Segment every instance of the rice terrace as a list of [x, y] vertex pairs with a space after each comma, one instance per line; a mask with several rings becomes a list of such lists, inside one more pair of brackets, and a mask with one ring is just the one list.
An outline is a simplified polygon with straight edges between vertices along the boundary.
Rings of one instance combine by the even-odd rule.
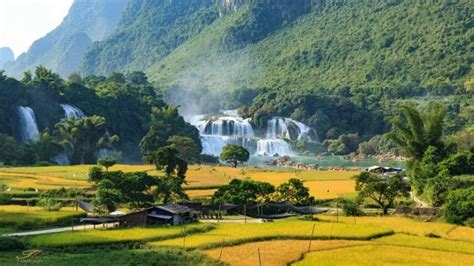
[[0, 0], [0, 265], [161, 265], [165, 266], [226, 265], [259, 266], [296, 265], [474, 265], [474, 0], [411, 1], [407, 0], [91, 0]]

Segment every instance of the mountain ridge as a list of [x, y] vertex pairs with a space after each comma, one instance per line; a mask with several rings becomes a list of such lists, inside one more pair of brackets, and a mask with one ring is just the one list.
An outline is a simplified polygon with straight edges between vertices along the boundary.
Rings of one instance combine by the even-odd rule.
[[24, 71], [32, 70], [39, 65], [43, 65], [64, 76], [67, 76], [77, 70], [84, 53], [91, 46], [93, 42], [102, 40], [110, 34], [116, 28], [122, 12], [128, 0], [75, 0], [67, 14], [60, 25], [43, 37], [35, 41], [26, 52], [20, 55], [16, 60], [5, 65], [6, 74], [20, 78]]

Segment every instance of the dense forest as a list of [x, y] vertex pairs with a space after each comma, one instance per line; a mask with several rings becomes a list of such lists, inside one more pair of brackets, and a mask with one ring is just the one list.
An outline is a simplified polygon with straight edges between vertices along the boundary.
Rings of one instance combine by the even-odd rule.
[[[83, 78], [77, 75], [71, 75], [68, 80], [61, 79], [59, 75], [41, 66], [32, 73], [26, 72], [21, 81], [6, 76], [0, 71], [0, 161], [9, 164], [20, 164], [57, 163], [57, 155], [64, 152], [71, 163], [95, 163], [102, 152], [128, 162], [140, 162], [146, 149], [140, 150], [139, 144], [145, 136], [154, 140], [161, 139], [160, 145], [165, 145], [170, 137], [176, 135], [192, 137], [193, 141], [200, 145], [197, 129], [186, 123], [178, 113], [176, 107], [171, 107], [165, 104], [159, 91], [149, 83], [143, 72], [133, 72], [126, 75], [115, 73], [108, 76], [90, 76]], [[82, 114], [70, 116], [64, 106], [66, 104]], [[31, 121], [26, 125], [23, 110], [30, 110]], [[157, 131], [156, 127], [167, 128], [167, 130]], [[29, 135], [24, 138], [25, 127]], [[114, 151], [122, 153], [113, 155]]]
[[[214, 113], [224, 109], [236, 109], [259, 130], [263, 130], [270, 117], [281, 116], [303, 122], [316, 130], [321, 143], [306, 143], [302, 141], [292, 143], [299, 153], [315, 154], [326, 152], [337, 154], [361, 153], [372, 154], [394, 151], [395, 145], [384, 136], [391, 128], [390, 120], [399, 114], [399, 106], [407, 101], [413, 102], [422, 110], [428, 110], [432, 102], [442, 102], [447, 111], [443, 128], [446, 135], [461, 136], [472, 135], [474, 78], [472, 71], [474, 34], [471, 15], [474, 11], [471, 1], [426, 1], [418, 2], [399, 0], [384, 1], [234, 0], [178, 0], [174, 1], [142, 0], [121, 1], [106, 13], [107, 2], [91, 1], [94, 5], [85, 5], [85, 0], [77, 0], [61, 25], [51, 33], [34, 43], [28, 52], [6, 66], [6, 75], [21, 77], [24, 71], [42, 63], [46, 66], [26, 73], [21, 81], [2, 76], [2, 99], [0, 132], [20, 139], [14, 109], [20, 106], [29, 106], [35, 113], [39, 130], [53, 135], [65, 113], [59, 104], [71, 104], [84, 111], [86, 116], [104, 117], [108, 136], [118, 136], [110, 145], [121, 151], [124, 159], [134, 161], [142, 159], [139, 145], [147, 133], [163, 126], [151, 127], [150, 122], [164, 113], [178, 117], [178, 111], [162, 111], [170, 104], [179, 106], [180, 115]], [[152, 135], [147, 136], [148, 143], [168, 141]], [[82, 45], [72, 39], [81, 36], [91, 39]], [[28, 66], [14, 70], [10, 67], [28, 61]], [[57, 58], [61, 64], [51, 64], [51, 58]], [[169, 123], [185, 124], [171, 119]], [[190, 137], [199, 140], [193, 132]]]

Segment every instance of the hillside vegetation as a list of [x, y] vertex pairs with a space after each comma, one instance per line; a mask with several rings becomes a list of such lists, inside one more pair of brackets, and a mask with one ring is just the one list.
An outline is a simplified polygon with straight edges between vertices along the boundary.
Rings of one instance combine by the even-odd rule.
[[447, 87], [461, 85], [471, 73], [474, 31], [470, 15], [474, 10], [470, 1], [448, 1], [424, 2], [402, 1], [354, 1], [349, 2], [331, 1], [275, 1], [251, 0], [234, 7], [235, 12], [217, 13], [227, 1], [214, 4], [209, 1], [174, 1], [172, 5], [154, 1], [131, 1], [117, 31], [107, 40], [95, 45], [86, 56], [82, 69], [87, 73], [94, 71], [101, 74], [119, 70], [146, 69], [154, 80], [163, 84], [192, 85], [202, 88], [209, 87], [221, 89], [244, 86], [254, 87], [301, 88], [327, 87], [332, 88], [343, 86], [381, 88], [403, 86], [420, 87], [443, 91]]

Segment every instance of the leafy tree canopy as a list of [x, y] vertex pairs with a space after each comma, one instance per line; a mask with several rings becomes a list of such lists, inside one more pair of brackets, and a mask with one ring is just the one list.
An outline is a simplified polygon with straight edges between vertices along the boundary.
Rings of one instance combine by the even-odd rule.
[[241, 146], [237, 145], [227, 144], [229, 145], [224, 146], [220, 155], [220, 159], [229, 163], [234, 167], [238, 167], [236, 166], [240, 163], [243, 163], [249, 160], [249, 158], [250, 154], [249, 154], [248, 150]]

